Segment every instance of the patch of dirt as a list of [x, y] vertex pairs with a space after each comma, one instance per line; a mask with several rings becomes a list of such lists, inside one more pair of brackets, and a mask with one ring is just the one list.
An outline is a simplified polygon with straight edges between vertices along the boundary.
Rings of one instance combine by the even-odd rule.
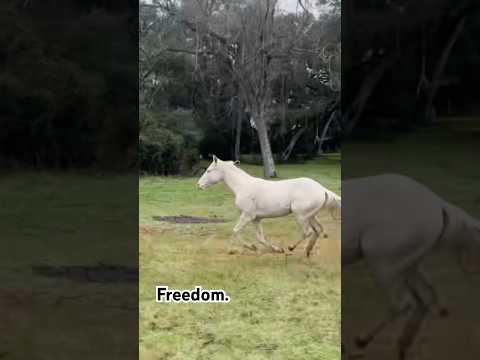
[[195, 224], [216, 223], [224, 223], [228, 221], [221, 218], [214, 217], [214, 218], [190, 216], [181, 215], [179, 216], [153, 216], [152, 218], [157, 221], [164, 222], [176, 223], [181, 224]]
[[54, 278], [63, 278], [79, 282], [99, 282], [103, 283], [114, 282], [138, 282], [138, 268], [129, 267], [121, 265], [116, 265], [99, 263], [98, 265], [92, 266], [56, 266], [44, 265], [32, 266], [32, 269], [35, 274], [40, 276]]
[[140, 227], [139, 225], [139, 232], [140, 238], [147, 237], [145, 236], [150, 236], [156, 233], [157, 231], [157, 229], [153, 228], [153, 227], [141, 225]]

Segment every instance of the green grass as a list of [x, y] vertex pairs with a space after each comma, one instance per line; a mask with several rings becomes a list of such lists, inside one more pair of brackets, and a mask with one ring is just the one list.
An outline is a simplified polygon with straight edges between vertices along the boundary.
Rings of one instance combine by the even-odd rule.
[[478, 191], [480, 178], [479, 156], [480, 130], [479, 122], [468, 119], [445, 118], [436, 126], [421, 128], [410, 134], [403, 135], [390, 142], [357, 142], [347, 143], [343, 145], [342, 173], [344, 178], [353, 178], [385, 173], [399, 173], [411, 177], [428, 186], [435, 192], [449, 201], [460, 206], [473, 214], [480, 216], [480, 195]]
[[[328, 218], [325, 223], [331, 237], [320, 242], [312, 259], [308, 262], [300, 249], [292, 256], [271, 253], [227, 255], [226, 251], [238, 213], [234, 206], [232, 194], [222, 184], [204, 191], [196, 190], [196, 178], [145, 177], [140, 180], [140, 262], [141, 266], [140, 297], [140, 359], [196, 359], [215, 360], [226, 359], [340, 359], [340, 290], [339, 223]], [[232, 299], [229, 304], [156, 304], [154, 298], [156, 285], [166, 285], [172, 288], [187, 289], [200, 285], [205, 288], [221, 288], [226, 290]], [[340, 193], [340, 160], [338, 155], [300, 165], [279, 165], [278, 170], [280, 178], [307, 176], [317, 180], [334, 191]], [[265, 221], [265, 235], [274, 242], [284, 246], [300, 238], [301, 230], [292, 217]], [[229, 220], [224, 224], [172, 224], [155, 222], [151, 216], [186, 215], [220, 217]], [[263, 171], [260, 166], [241, 165], [248, 173], [259, 176]], [[253, 231], [247, 230], [244, 236], [253, 240]]]
[[[21, 171], [2, 174], [0, 180], [0, 217], [2, 225], [0, 270], [2, 285], [0, 289], [0, 331], [2, 338], [0, 345], [0, 358], [16, 360], [32, 358], [65, 359], [83, 359], [128, 358], [132, 356], [132, 340], [127, 334], [116, 329], [130, 327], [136, 323], [136, 312], [125, 308], [135, 309], [137, 298], [124, 298], [124, 294], [135, 294], [136, 283], [82, 283], [60, 278], [47, 278], [34, 275], [31, 267], [35, 265], [94, 265], [99, 262], [128, 265], [136, 265], [136, 259], [132, 255], [136, 250], [138, 212], [130, 205], [136, 202], [136, 192], [124, 191], [137, 185], [137, 175], [97, 177], [74, 173], [34, 172]], [[129, 234], [125, 228], [133, 229]]]
[[[125, 234], [125, 228], [136, 229], [137, 213], [130, 205], [135, 202], [136, 194], [132, 191], [126, 192], [125, 189], [133, 189], [137, 180], [131, 176], [115, 176], [99, 177], [70, 173], [36, 172], [19, 172], [8, 174], [2, 174], [0, 182], [0, 218], [2, 222], [2, 238], [13, 240], [8, 242], [8, 251], [2, 252], [2, 259], [1, 263], [3, 267], [46, 263], [53, 265], [79, 265], [94, 264], [100, 261], [125, 264], [132, 263], [131, 253], [135, 250], [135, 244], [132, 240], [136, 233]], [[132, 224], [118, 227], [119, 222]]]

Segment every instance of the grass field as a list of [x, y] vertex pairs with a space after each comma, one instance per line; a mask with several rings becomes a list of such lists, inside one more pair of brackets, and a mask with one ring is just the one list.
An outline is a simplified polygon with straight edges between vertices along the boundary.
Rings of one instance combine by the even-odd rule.
[[[310, 261], [306, 260], [300, 247], [293, 256], [267, 253], [227, 255], [227, 248], [238, 213], [234, 206], [233, 196], [222, 183], [205, 191], [196, 190], [196, 178], [143, 177], [140, 182], [140, 355], [142, 360], [159, 359], [251, 360], [270, 359], [340, 359], [340, 224], [330, 218], [323, 220], [331, 238], [320, 240]], [[197, 285], [207, 288], [223, 288], [231, 296], [231, 302], [227, 304], [191, 304], [155, 303], [155, 285], [166, 285], [172, 288], [189, 289]], [[297, 165], [280, 165], [277, 170], [281, 179], [305, 176], [314, 178], [335, 192], [340, 193], [340, 157], [332, 157]], [[292, 217], [265, 221], [265, 235], [275, 243], [285, 246], [300, 238], [301, 230]], [[222, 224], [174, 224], [153, 221], [152, 216], [187, 215], [225, 218], [229, 222]], [[257, 166], [241, 166], [248, 172], [259, 177], [263, 169]], [[251, 229], [245, 231], [245, 238], [255, 238]]]
[[12, 360], [33, 359], [122, 359], [134, 357], [137, 352], [137, 340], [126, 331], [117, 329], [132, 329], [130, 334], [135, 334], [137, 319], [136, 283], [107, 283], [79, 282], [57, 277], [50, 278], [39, 276], [33, 272], [32, 267], [38, 265], [61, 266], [93, 266], [99, 263], [136, 266], [136, 247], [138, 211], [130, 206], [136, 202], [136, 191], [125, 191], [137, 184], [137, 176], [119, 176], [111, 175], [100, 177], [76, 173], [19, 171], [1, 175], [0, 180], [1, 217], [0, 284], [0, 358]]

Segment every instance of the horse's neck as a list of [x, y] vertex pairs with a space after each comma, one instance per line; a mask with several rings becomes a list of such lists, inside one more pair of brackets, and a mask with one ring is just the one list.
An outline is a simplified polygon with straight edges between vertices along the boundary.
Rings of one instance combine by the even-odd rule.
[[237, 195], [242, 192], [248, 189], [255, 178], [251, 176], [245, 172], [240, 169], [231, 167], [233, 168], [226, 168], [224, 172], [224, 181], [225, 183], [235, 195]]

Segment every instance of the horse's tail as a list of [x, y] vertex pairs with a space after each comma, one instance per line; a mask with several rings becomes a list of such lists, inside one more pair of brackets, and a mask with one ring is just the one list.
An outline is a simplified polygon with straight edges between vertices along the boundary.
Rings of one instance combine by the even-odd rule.
[[333, 219], [335, 220], [339, 220], [342, 218], [340, 217], [335, 217], [336, 213], [340, 213], [341, 211], [341, 197], [335, 194], [336, 193], [331, 193], [330, 195], [332, 198], [329, 208], [330, 208], [330, 213]]
[[325, 191], [324, 196], [325, 198], [323, 204], [320, 208], [316, 209], [314, 213], [316, 217], [322, 209], [329, 209], [331, 215], [334, 220], [339, 220], [342, 218], [338, 217], [335, 217], [336, 212], [340, 212], [341, 208], [341, 197], [330, 191]]
[[476, 254], [475, 250], [480, 247], [480, 237], [477, 235], [480, 231], [480, 221], [472, 216], [462, 209], [445, 201], [442, 210], [442, 228], [438, 237], [438, 242], [445, 244], [452, 244], [452, 241], [455, 241], [455, 233], [462, 227], [466, 227], [474, 230], [471, 235], [461, 241], [458, 248], [458, 260], [460, 267], [464, 273], [471, 274], [476, 274], [480, 273], [480, 269], [478, 265], [471, 262], [473, 258], [468, 259], [471, 254]]
[[341, 197], [335, 194], [333, 194], [334, 196], [333, 201], [335, 205], [333, 206], [336, 208], [341, 209]]

